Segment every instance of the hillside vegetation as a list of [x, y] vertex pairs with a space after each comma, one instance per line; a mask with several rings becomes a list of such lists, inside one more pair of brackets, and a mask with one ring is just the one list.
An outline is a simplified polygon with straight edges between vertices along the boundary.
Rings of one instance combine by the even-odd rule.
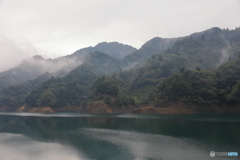
[[[56, 108], [68, 106], [73, 106], [84, 109], [84, 107], [88, 109], [92, 106], [98, 107], [100, 105], [110, 112], [111, 108], [119, 109], [124, 108], [125, 112], [143, 105], [159, 107], [165, 107], [170, 103], [178, 104], [179, 103], [188, 105], [209, 106], [213, 105], [218, 106], [235, 106], [240, 104], [240, 58], [240, 27], [233, 30], [213, 28], [203, 32], [195, 33], [185, 37], [169, 39], [165, 39], [156, 37], [144, 44], [139, 50], [135, 50], [121, 59], [116, 59], [107, 54], [98, 51], [90, 52], [94, 47], [86, 49], [79, 50], [73, 54], [65, 57], [72, 58], [77, 58], [78, 66], [70, 72], [64, 71], [63, 69], [54, 73], [48, 73], [33, 80], [5, 88], [0, 91], [0, 105], [15, 108], [25, 106], [29, 108], [38, 107], [51, 107]], [[100, 43], [95, 48], [101, 48], [101, 46], [107, 51], [106, 47], [109, 43]], [[114, 49], [108, 48], [115, 54]], [[113, 45], [121, 46], [119, 43]], [[130, 49], [129, 46], [125, 47]]]

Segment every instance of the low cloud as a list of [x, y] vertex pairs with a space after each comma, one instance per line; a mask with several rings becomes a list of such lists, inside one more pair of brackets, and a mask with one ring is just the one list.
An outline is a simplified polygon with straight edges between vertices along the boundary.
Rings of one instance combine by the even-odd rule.
[[27, 41], [22, 39], [15, 40], [15, 41], [9, 38], [4, 35], [0, 35], [0, 72], [7, 70], [14, 67], [22, 62], [22, 60], [30, 57], [36, 54], [37, 54], [37, 50]]
[[23, 36], [30, 41], [35, 46], [39, 48], [53, 53], [52, 56], [56, 57], [63, 55], [70, 54], [81, 48], [96, 44], [103, 41], [117, 41], [134, 46], [138, 48], [145, 42], [150, 39], [157, 36], [167, 38], [185, 36], [194, 32], [206, 30], [212, 27], [233, 28], [239, 26], [240, 12], [239, 0], [233, 0], [229, 1], [223, 0], [204, 0], [200, 1], [184, 0], [171, 0], [167, 1], [163, 0], [150, 0], [152, 1], [142, 0], [137, 1], [129, 0], [103, 0], [97, 1], [91, 0], [87, 1], [67, 0], [63, 0], [59, 1], [55, 0], [50, 1], [46, 0], [36, 0], [32, 1], [26, 0], [2, 0], [0, 7], [0, 32], [4, 33], [7, 35], [11, 34]]

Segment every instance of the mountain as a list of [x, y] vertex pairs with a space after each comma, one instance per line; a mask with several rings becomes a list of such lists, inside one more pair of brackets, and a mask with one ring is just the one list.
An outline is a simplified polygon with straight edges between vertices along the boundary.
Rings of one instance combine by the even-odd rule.
[[237, 58], [240, 54], [239, 47], [240, 27], [233, 30], [223, 29], [225, 30], [215, 27], [202, 32], [194, 33], [188, 36], [176, 38], [165, 38], [165, 39], [157, 37], [154, 38], [145, 43], [141, 48], [126, 56], [122, 60], [122, 62], [126, 68], [130, 68], [136, 65], [136, 64], [143, 63], [148, 59], [154, 54], [160, 53], [171, 54], [179, 55], [183, 57], [190, 63], [189, 67], [193, 68], [197, 66], [201, 67], [205, 69], [210, 70], [217, 67], [223, 63], [228, 61], [229, 59], [233, 59]]
[[140, 66], [135, 67], [128, 70], [123, 70], [115, 74], [112, 74], [111, 77], [117, 81], [119, 85], [120, 89], [124, 94], [134, 97], [136, 102], [141, 103], [145, 103], [154, 102], [154, 99], [157, 94], [158, 90], [157, 90], [156, 86], [166, 78], [170, 76], [174, 73], [180, 70], [179, 69], [179, 68], [187, 66], [186, 59], [178, 55], [172, 55], [164, 56], [161, 54], [153, 54], [145, 63]]
[[130, 68], [136, 65], [137, 64], [145, 62], [152, 54], [162, 52], [171, 47], [175, 43], [178, 38], [166, 38], [164, 39], [159, 37], [155, 37], [147, 42], [143, 45], [142, 46], [139, 50], [137, 50], [132, 53], [125, 56], [122, 60], [122, 62], [126, 68]]
[[144, 104], [153, 103], [155, 98], [158, 93], [158, 90], [156, 86], [168, 77], [177, 72], [182, 68], [194, 70], [194, 69], [198, 68], [199, 70], [204, 69], [211, 70], [218, 67], [221, 63], [225, 63], [235, 59], [240, 56], [240, 31], [238, 27], [234, 30], [222, 30], [218, 28], [213, 28], [203, 32], [195, 33], [189, 36], [183, 37], [177, 40], [172, 46], [172, 47], [160, 53], [156, 53], [151, 55], [146, 62], [139, 66], [137, 66], [128, 70], [121, 71], [111, 76], [113, 78], [118, 82], [121, 91], [130, 96], [134, 97], [136, 102]]
[[43, 106], [54, 107], [61, 107], [65, 105], [71, 104], [72, 105], [80, 105], [83, 100], [83, 96], [86, 96], [89, 89], [93, 81], [99, 76], [92, 66], [87, 64], [82, 64], [82, 65], [76, 68], [72, 71], [65, 77], [61, 78], [52, 78], [45, 82], [44, 82], [42, 86], [33, 91], [27, 96], [25, 101], [24, 102], [27, 107], [39, 107]]
[[21, 64], [14, 68], [7, 71], [3, 72], [0, 73], [0, 89], [10, 86], [10, 85], [22, 83], [28, 80], [31, 80], [36, 78], [40, 75], [44, 74], [46, 72], [55, 73], [55, 76], [58, 72], [58, 76], [64, 76], [77, 66], [81, 64], [82, 62], [81, 60], [74, 58], [67, 58], [63, 57], [60, 59], [53, 59], [55, 60], [49, 59], [45, 59], [41, 56], [37, 55], [23, 61]]
[[[203, 106], [217, 105], [218, 106], [228, 106], [225, 108], [230, 109], [236, 105], [240, 106], [240, 57], [238, 59], [231, 61], [220, 66], [216, 70], [210, 71], [202, 70], [198, 68], [197, 70], [186, 70], [182, 68], [180, 71], [174, 74], [170, 77], [166, 79], [159, 85], [158, 90], [159, 88], [159, 93], [156, 99], [156, 106], [163, 106], [168, 102], [173, 102], [178, 103], [183, 102], [187, 104], [193, 104]], [[197, 109], [202, 110], [201, 108]]]
[[107, 43], [108, 42], [103, 42], [98, 44], [94, 47], [89, 47], [81, 49], [70, 55], [61, 57], [54, 59], [44, 59], [41, 55], [37, 55], [25, 60], [19, 65], [14, 68], [4, 72], [0, 73], [0, 89], [4, 88], [11, 85], [16, 84], [22, 83], [28, 80], [34, 79], [38, 77], [38, 76], [47, 72], [54, 73], [56, 77], [57, 76], [61, 77], [65, 76], [72, 70], [83, 63], [85, 61], [85, 57], [91, 52], [99, 51], [107, 54], [118, 59], [119, 59], [128, 54], [131, 53], [136, 50], [135, 48], [128, 45], [125, 45], [117, 42], [113, 42]]
[[120, 70], [120, 63], [119, 61], [104, 53], [100, 52], [94, 52], [89, 54], [86, 58], [84, 63], [77, 67], [64, 77], [55, 77], [54, 78], [55, 74], [46, 73], [38, 77], [37, 79], [31, 80], [21, 84], [10, 86], [0, 91], [0, 105], [15, 108], [24, 105], [28, 107], [35, 107], [42, 106], [57, 107], [67, 105], [79, 105], [83, 102], [84, 98], [83, 97], [88, 95], [88, 93], [94, 80], [103, 75], [108, 75], [112, 73]]
[[109, 55], [102, 52], [97, 51], [95, 52], [91, 52], [87, 57], [86, 55], [85, 63], [88, 63], [92, 65], [97, 72], [101, 75], [109, 75], [113, 73], [114, 72], [119, 72], [117, 71], [121, 70], [121, 62], [118, 60], [110, 56]]
[[118, 59], [122, 59], [125, 56], [137, 50], [137, 49], [131, 46], [122, 44], [123, 43], [113, 42], [108, 43], [106, 42], [100, 42], [102, 43], [98, 43], [96, 46], [92, 47], [92, 46], [85, 48], [79, 50], [74, 53], [73, 55], [85, 54], [85, 55], [90, 52], [94, 52], [97, 51], [105, 53], [109, 55], [114, 58]]
[[200, 33], [196, 33], [177, 41], [172, 47], [165, 51], [165, 55], [170, 54], [180, 55], [186, 59], [188, 64], [190, 68], [200, 67], [204, 69], [210, 70], [217, 67], [222, 64], [230, 60], [235, 59], [240, 55], [240, 28], [236, 28], [235, 30], [223, 30], [219, 28], [215, 27]]
[[[212, 28], [202, 32], [195, 33], [185, 37], [170, 39], [154, 38], [145, 44], [139, 49], [129, 54], [122, 59], [116, 59], [105, 53], [98, 51], [93, 52], [82, 49], [64, 58], [76, 60], [78, 66], [67, 74], [63, 72], [62, 77], [57, 76], [62, 72], [57, 71], [52, 74], [52, 78], [39, 85], [35, 88], [31, 87], [25, 91], [20, 91], [15, 94], [13, 93], [14, 89], [5, 88], [12, 94], [1, 92], [0, 101], [2, 105], [8, 106], [14, 108], [22, 106], [27, 108], [40, 107], [50, 107], [55, 111], [62, 107], [75, 107], [82, 111], [94, 111], [91, 109], [101, 107], [104, 108], [104, 112], [123, 112], [130, 111], [135, 108], [142, 105], [153, 106], [159, 107], [181, 103], [185, 105], [192, 104], [198, 109], [194, 111], [207, 111], [206, 108], [201, 110], [199, 106], [203, 105], [207, 106], [214, 111], [225, 111], [232, 108], [225, 107], [228, 105], [231, 107], [239, 105], [239, 75], [240, 37], [240, 29], [230, 30], [224, 30], [217, 28]], [[211, 106], [223, 105], [226, 110], [216, 109]], [[55, 63], [64, 61], [61, 57], [50, 61]], [[7, 103], [6, 98], [11, 102], [17, 103]], [[131, 67], [138, 63], [143, 64]], [[23, 93], [21, 98], [17, 96]], [[150, 110], [155, 111], [152, 106]]]
[[30, 94], [30, 92], [37, 88], [41, 86], [44, 81], [46, 81], [52, 77], [53, 75], [47, 72], [46, 73], [39, 76], [35, 79], [33, 80], [29, 80], [23, 83], [15, 85], [12, 85], [1, 90], [0, 91], [0, 106], [2, 106], [4, 108], [14, 108], [9, 110], [12, 110], [17, 108], [15, 107], [20, 107], [23, 102], [24, 101], [26, 96]]

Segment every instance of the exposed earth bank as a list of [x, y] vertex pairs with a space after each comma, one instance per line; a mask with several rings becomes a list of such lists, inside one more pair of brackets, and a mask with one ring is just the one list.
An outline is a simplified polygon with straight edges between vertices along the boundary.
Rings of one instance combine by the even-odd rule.
[[236, 113], [240, 113], [240, 105], [226, 106], [204, 105], [187, 104], [181, 103], [166, 103], [159, 106], [154, 106], [154, 104], [138, 104], [134, 106], [133, 105], [125, 106], [116, 106], [107, 104], [103, 102], [96, 102], [89, 105], [83, 106], [74, 106], [70, 105], [63, 107], [33, 107], [29, 108], [29, 107], [22, 106], [18, 108], [12, 108], [5, 106], [0, 107], [0, 111], [4, 112], [5, 111], [25, 112], [38, 113], [43, 113], [64, 112], [69, 112], [90, 113], [129, 113], [146, 114], [150, 113], [161, 114], [178, 114], [205, 113]]

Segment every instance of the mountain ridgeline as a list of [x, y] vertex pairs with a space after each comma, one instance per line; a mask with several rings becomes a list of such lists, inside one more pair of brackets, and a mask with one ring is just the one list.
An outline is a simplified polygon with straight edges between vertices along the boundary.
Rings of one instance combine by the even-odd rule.
[[[21, 65], [11, 70], [0, 73], [1, 90], [0, 91], [0, 110], [15, 110], [20, 107], [30, 108], [39, 107], [50, 107], [55, 110], [69, 106], [75, 107], [75, 111], [89, 112], [93, 108], [104, 108], [108, 113], [117, 112], [131, 112], [146, 113], [141, 110], [141, 106], [148, 106], [150, 111], [155, 112], [156, 108], [160, 108], [170, 106], [187, 106], [194, 111], [240, 111], [240, 103], [239, 99], [240, 95], [240, 27], [233, 30], [214, 28], [184, 37], [176, 38], [164, 38], [155, 37], [144, 44], [141, 48], [137, 50], [133, 47], [116, 42], [108, 43], [106, 42], [100, 43], [94, 47], [83, 48], [70, 55], [51, 60], [46, 60], [41, 57], [34, 57], [33, 62], [37, 69], [28, 64], [28, 60], [24, 61]], [[50, 68], [55, 65], [58, 64], [54, 69], [46, 71], [44, 68]], [[205, 109], [201, 109], [201, 106], [207, 106], [213, 109]]]
[[[83, 63], [88, 56], [90, 52], [94, 52], [97, 51], [105, 53], [113, 57], [113, 58], [120, 59], [126, 55], [136, 50], [136, 48], [116, 42], [112, 42], [108, 43], [106, 42], [102, 42], [93, 47], [89, 47], [81, 49], [70, 55], [53, 59], [44, 59], [41, 55], [37, 55], [28, 59], [24, 60], [21, 64], [14, 68], [1, 73], [0, 74], [0, 89], [10, 86], [10, 85], [22, 83], [28, 80], [31, 80], [36, 78], [42, 74], [46, 72], [54, 73], [55, 78], [56, 77], [63, 77], [65, 76], [72, 70]], [[107, 69], [104, 71], [108, 72]]]
[[32, 80], [43, 74], [47, 72], [52, 73], [56, 76], [62, 77], [65, 76], [72, 70], [80, 64], [81, 66], [83, 57], [79, 58], [68, 58], [64, 57], [57, 59], [45, 59], [41, 56], [37, 55], [35, 56], [30, 58], [23, 61], [21, 64], [14, 68], [7, 71], [3, 72], [0, 73], [0, 89], [16, 84], [22, 83], [28, 80]]
[[177, 39], [182, 39], [180, 38], [168, 38], [164, 39], [159, 37], [155, 37], [144, 44], [140, 49], [135, 51], [130, 54], [125, 56], [122, 60], [122, 63], [123, 61], [125, 67], [128, 68], [134, 67], [135, 65], [143, 63], [149, 58], [149, 56], [155, 53], [159, 53], [164, 51], [169, 48], [175, 43]]
[[88, 52], [93, 52], [97, 51], [105, 53], [109, 55], [114, 58], [119, 59], [121, 59], [132, 52], [137, 50], [137, 49], [131, 46], [122, 44], [117, 42], [112, 42], [108, 43], [106, 42], [102, 42], [93, 47], [92, 46], [85, 48], [79, 50], [72, 54], [71, 56], [86, 54], [90, 53]]
[[240, 54], [239, 50], [240, 36], [240, 28], [236, 28], [235, 30], [222, 30], [218, 28], [213, 28], [202, 32], [193, 34], [176, 42], [173, 47], [167, 50], [164, 54], [172, 54], [179, 55], [187, 60], [187, 62], [190, 68], [200, 67], [204, 69], [209, 70], [213, 69], [224, 63], [237, 58]]
[[183, 102], [187, 104], [209, 105], [226, 106], [230, 108], [240, 103], [240, 58], [229, 62], [222, 65], [216, 69], [212, 71], [201, 70], [199, 67], [195, 70], [190, 70], [183, 68], [180, 69], [180, 71], [165, 79], [158, 87], [159, 93], [156, 99], [156, 103], [155, 105], [160, 107], [165, 105], [169, 102]]

